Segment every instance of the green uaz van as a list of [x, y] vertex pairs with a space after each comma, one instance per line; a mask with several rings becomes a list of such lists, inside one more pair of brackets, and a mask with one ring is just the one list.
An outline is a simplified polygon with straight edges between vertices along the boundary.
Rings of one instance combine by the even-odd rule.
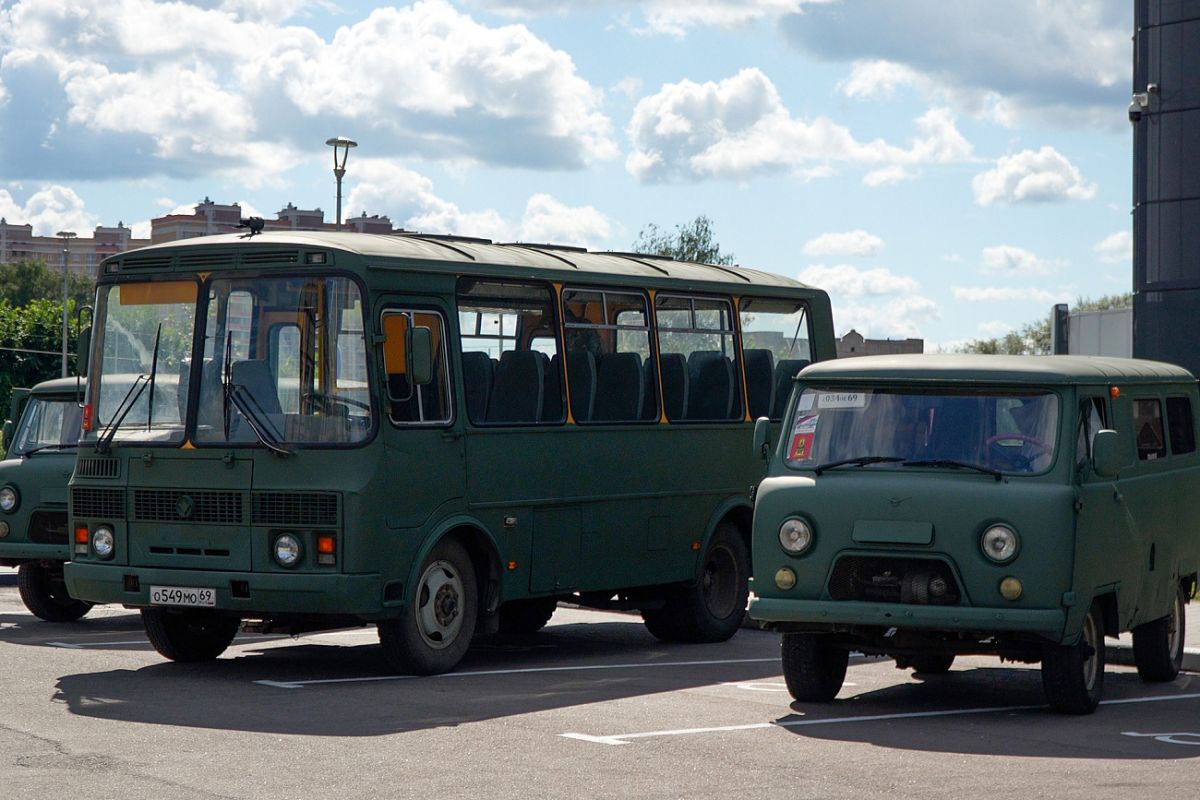
[[85, 615], [93, 604], [71, 598], [65, 588], [62, 564], [70, 558], [67, 516], [67, 485], [73, 469], [81, 426], [80, 385], [75, 377], [45, 381], [29, 389], [14, 389], [10, 419], [4, 425], [5, 459], [0, 462], [0, 565], [18, 568], [18, 588], [24, 604], [33, 614], [47, 621], [73, 621]]
[[[1133, 359], [1059, 356], [1035, 357], [932, 355], [853, 358], [816, 364], [800, 372], [765, 479], [757, 489], [753, 525], [754, 618], [782, 634], [783, 670], [790, 693], [800, 701], [831, 701], [842, 687], [850, 650], [895, 657], [898, 666], [932, 674], [948, 671], [957, 655], [982, 654], [1041, 666], [1045, 696], [1056, 711], [1090, 713], [1100, 701], [1104, 674], [1104, 637], [1132, 630], [1137, 671], [1145, 681], [1172, 681], [1183, 661], [1184, 605], [1193, 594], [1200, 565], [1200, 464], [1196, 428], [1197, 383], [1190, 373], [1172, 365]], [[768, 429], [760, 420], [755, 442], [764, 452]]]

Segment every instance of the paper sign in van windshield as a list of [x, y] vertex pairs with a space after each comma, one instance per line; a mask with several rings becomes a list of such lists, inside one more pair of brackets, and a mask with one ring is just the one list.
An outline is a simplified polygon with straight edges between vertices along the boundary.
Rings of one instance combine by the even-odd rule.
[[865, 408], [867, 404], [867, 394], [862, 392], [822, 392], [817, 397], [817, 409], [842, 409]]
[[812, 459], [812, 447], [820, 415], [798, 416], [793, 429], [791, 445], [789, 451], [789, 460], [794, 461], [807, 461]]

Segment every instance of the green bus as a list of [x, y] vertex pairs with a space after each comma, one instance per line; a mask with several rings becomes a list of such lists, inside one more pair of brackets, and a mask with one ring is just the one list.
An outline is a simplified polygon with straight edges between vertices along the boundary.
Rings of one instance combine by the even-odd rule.
[[[454, 669], [476, 633], [537, 631], [562, 599], [590, 607], [639, 610], [652, 634], [670, 641], [720, 641], [734, 634], [746, 607], [752, 486], [762, 477], [763, 463], [748, 452], [754, 418], [782, 416], [795, 373], [809, 362], [834, 357], [830, 305], [824, 292], [772, 274], [642, 255], [414, 234], [384, 236], [301, 232], [174, 242], [110, 257], [100, 271], [90, 352], [80, 451], [70, 488], [71, 561], [64, 572], [72, 597], [140, 609], [150, 641], [164, 657], [182, 662], [215, 658], [240, 629], [295, 633], [374, 623], [390, 668], [426, 675]], [[127, 392], [106, 388], [118, 378]]]

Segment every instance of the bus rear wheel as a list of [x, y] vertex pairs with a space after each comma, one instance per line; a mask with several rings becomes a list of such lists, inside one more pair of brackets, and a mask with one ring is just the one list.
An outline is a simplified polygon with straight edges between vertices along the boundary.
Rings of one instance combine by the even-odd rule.
[[728, 640], [737, 632], [745, 615], [750, 567], [747, 549], [736, 526], [724, 521], [714, 531], [705, 554], [700, 573], [694, 584], [669, 590], [663, 608], [643, 610], [642, 616], [648, 630], [656, 637], [665, 641], [708, 643]]
[[412, 597], [400, 616], [377, 623], [379, 638], [387, 664], [399, 673], [427, 675], [444, 673], [453, 670], [466, 654], [474, 634], [478, 612], [477, 585], [472, 561], [463, 546], [455, 540], [443, 539], [430, 553], [424, 563]]
[[149, 641], [159, 654], [173, 661], [188, 663], [212, 660], [221, 655], [232, 642], [240, 627], [241, 618], [203, 609], [174, 610], [159, 608], [141, 609], [141, 616]]
[[63, 577], [62, 564], [49, 565], [38, 562], [27, 562], [19, 566], [18, 573], [18, 587], [20, 596], [27, 609], [37, 617], [50, 622], [71, 622], [80, 619], [93, 607], [91, 603], [73, 598], [68, 594]]

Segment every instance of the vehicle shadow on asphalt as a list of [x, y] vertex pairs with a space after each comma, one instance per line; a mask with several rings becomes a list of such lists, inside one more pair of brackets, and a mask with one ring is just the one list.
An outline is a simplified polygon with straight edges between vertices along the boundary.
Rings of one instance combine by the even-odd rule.
[[480, 637], [455, 673], [430, 677], [409, 677], [387, 674], [378, 645], [301, 643], [263, 649], [252, 643], [233, 648], [218, 660], [196, 664], [163, 662], [140, 668], [66, 675], [58, 679], [54, 701], [65, 703], [74, 714], [108, 720], [231, 730], [329, 736], [374, 736], [442, 727], [729, 682], [751, 681], [779, 675], [778, 637], [758, 631], [742, 631], [730, 642], [706, 645], [665, 644], [652, 637], [640, 623], [594, 622], [551, 626], [537, 634], [521, 637]]
[[794, 714], [774, 720], [787, 731], [804, 738], [870, 744], [885, 748], [970, 755], [1086, 759], [1175, 759], [1200, 757], [1200, 746], [1165, 746], [1146, 734], [1200, 730], [1197, 720], [1200, 698], [1148, 704], [1121, 701], [1200, 693], [1200, 676], [1181, 674], [1173, 683], [1145, 685], [1133, 671], [1108, 669], [1105, 675], [1104, 702], [1093, 715], [1076, 716], [1055, 714], [1046, 704], [1038, 668], [996, 668], [956, 669], [944, 675], [910, 675], [912, 680], [882, 689], [860, 693], [829, 703], [791, 703]]

